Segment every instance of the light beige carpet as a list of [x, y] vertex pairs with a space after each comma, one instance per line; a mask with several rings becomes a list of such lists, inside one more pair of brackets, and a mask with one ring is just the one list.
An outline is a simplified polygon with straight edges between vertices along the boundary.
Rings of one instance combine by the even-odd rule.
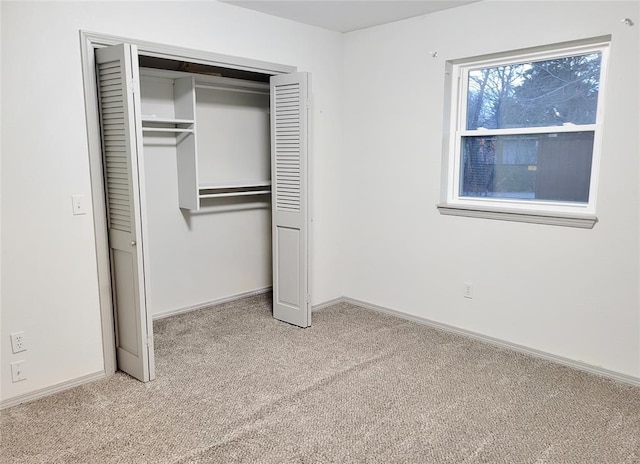
[[640, 463], [640, 388], [628, 386], [490, 345], [342, 303], [314, 313], [313, 327], [302, 330], [272, 319], [269, 297], [262, 295], [155, 322], [157, 380], [144, 385], [122, 374], [2, 412], [1, 456], [4, 463], [490, 463]]

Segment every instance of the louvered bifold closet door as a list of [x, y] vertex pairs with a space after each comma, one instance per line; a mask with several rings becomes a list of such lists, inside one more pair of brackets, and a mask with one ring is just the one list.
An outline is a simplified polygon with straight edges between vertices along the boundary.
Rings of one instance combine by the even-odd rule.
[[309, 284], [308, 168], [308, 119], [309, 83], [310, 77], [308, 73], [294, 73], [271, 77], [271, 128], [272, 160], [272, 229], [273, 251], [273, 313], [275, 318], [302, 327], [308, 327], [311, 323]]
[[133, 45], [121, 44], [96, 50], [95, 55], [102, 138], [104, 173], [108, 215], [108, 228], [111, 262], [113, 299], [115, 320], [117, 365], [119, 369], [142, 381], [152, 380], [154, 376], [152, 334], [146, 306], [142, 244], [138, 158], [141, 151], [141, 122], [139, 96], [135, 92], [139, 82], [137, 50]]

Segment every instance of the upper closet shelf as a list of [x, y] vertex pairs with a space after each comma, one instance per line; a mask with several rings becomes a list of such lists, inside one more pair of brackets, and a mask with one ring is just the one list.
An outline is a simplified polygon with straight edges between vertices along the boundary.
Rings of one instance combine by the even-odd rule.
[[169, 118], [161, 118], [150, 115], [142, 115], [142, 126], [143, 132], [172, 133], [194, 133], [194, 120]]
[[265, 95], [269, 95], [269, 88], [259, 83], [255, 83], [255, 85], [248, 86], [246, 85], [242, 86], [238, 85], [228, 85], [209, 83], [197, 82], [195, 86], [196, 89], [208, 89], [213, 90], [235, 92], [257, 94]]
[[144, 127], [143, 125], [143, 132], [147, 132], [168, 133], [194, 133], [193, 129], [185, 128], [181, 128], [173, 127], [175, 128], [157, 127]]
[[176, 124], [193, 124], [194, 120], [184, 119], [169, 118], [157, 117], [154, 115], [143, 115], [142, 120], [143, 124], [147, 123], [151, 123]]

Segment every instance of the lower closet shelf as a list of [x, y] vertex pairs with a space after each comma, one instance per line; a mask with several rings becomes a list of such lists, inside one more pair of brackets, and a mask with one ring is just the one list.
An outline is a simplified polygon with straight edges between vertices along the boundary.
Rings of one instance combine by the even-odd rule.
[[235, 183], [223, 184], [205, 185], [199, 186], [198, 195], [200, 199], [213, 198], [218, 198], [242, 196], [261, 195], [266, 195], [271, 193], [271, 181], [262, 181], [261, 182], [249, 183]]

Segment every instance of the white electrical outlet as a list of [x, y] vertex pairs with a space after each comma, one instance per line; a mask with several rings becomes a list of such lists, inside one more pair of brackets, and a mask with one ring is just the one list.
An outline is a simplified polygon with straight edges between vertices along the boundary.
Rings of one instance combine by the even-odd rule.
[[17, 353], [28, 350], [27, 349], [25, 335], [23, 331], [17, 332], [10, 334], [11, 342], [12, 349], [13, 353]]
[[464, 282], [464, 287], [463, 294], [464, 298], [471, 299], [473, 298], [473, 284], [468, 282]]
[[26, 380], [26, 375], [24, 369], [25, 360], [13, 362], [11, 364], [12, 382], [17, 382], [21, 381]]

